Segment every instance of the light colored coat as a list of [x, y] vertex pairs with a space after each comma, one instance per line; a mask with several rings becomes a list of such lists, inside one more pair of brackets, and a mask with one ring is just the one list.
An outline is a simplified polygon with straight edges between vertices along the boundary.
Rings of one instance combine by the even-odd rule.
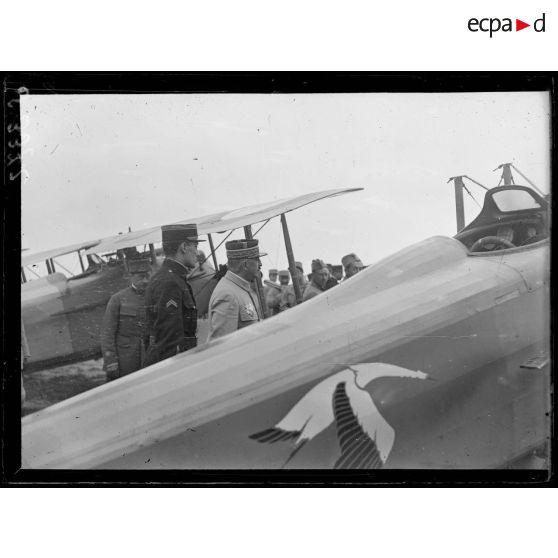
[[229, 270], [224, 277], [220, 280], [212, 294], [209, 306], [209, 328], [208, 341], [228, 334], [232, 332], [255, 323], [263, 319], [263, 315], [256, 292], [251, 288], [250, 283]]
[[305, 301], [310, 299], [322, 293], [324, 291], [320, 289], [312, 282], [308, 282], [306, 286], [303, 294], [302, 301]]

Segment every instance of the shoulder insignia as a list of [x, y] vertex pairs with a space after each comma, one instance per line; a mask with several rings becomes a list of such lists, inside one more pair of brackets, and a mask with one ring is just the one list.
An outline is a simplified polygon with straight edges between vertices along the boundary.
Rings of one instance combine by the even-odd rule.
[[166, 308], [168, 308], [173, 307], [178, 308], [178, 304], [175, 300], [171, 299], [169, 299], [166, 304]]

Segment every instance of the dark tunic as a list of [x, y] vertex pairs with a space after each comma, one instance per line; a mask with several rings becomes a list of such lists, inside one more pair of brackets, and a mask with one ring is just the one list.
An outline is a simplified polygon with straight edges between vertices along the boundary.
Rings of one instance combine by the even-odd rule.
[[163, 263], [160, 269], [152, 278], [147, 288], [146, 295], [147, 323], [147, 332], [149, 336], [149, 344], [143, 365], [148, 366], [196, 346], [197, 310], [192, 290], [186, 279], [187, 269], [179, 263], [167, 258]]
[[329, 276], [327, 280], [325, 285], [323, 289], [324, 291], [329, 289], [339, 284], [339, 283], [333, 276]]
[[[101, 332], [101, 344], [105, 367], [108, 379], [112, 380], [131, 373], [141, 368], [146, 321], [144, 296], [131, 286], [114, 294], [110, 299], [106, 309]], [[118, 364], [118, 370], [114, 372], [107, 369], [111, 364]]]

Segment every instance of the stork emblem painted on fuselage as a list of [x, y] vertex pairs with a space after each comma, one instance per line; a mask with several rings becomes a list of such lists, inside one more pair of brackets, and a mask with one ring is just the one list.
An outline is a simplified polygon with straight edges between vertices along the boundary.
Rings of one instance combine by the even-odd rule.
[[383, 467], [391, 451], [395, 437], [395, 431], [381, 415], [372, 398], [365, 388], [373, 380], [382, 377], [395, 377], [419, 379], [430, 379], [426, 373], [406, 369], [395, 365], [380, 363], [363, 363], [352, 365], [322, 381], [302, 397], [285, 417], [273, 427], [251, 435], [250, 438], [262, 443], [271, 443], [294, 440], [295, 447], [284, 465], [285, 467], [302, 447], [334, 422], [341, 455], [334, 464], [335, 469], [366, 469]]

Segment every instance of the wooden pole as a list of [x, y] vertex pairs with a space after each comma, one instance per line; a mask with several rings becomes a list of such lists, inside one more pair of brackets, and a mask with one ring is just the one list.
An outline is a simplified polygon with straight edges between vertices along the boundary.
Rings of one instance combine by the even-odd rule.
[[78, 255], [79, 261], [82, 273], [85, 272], [85, 268], [83, 262], [81, 252], [79, 249], [77, 253]]
[[218, 271], [218, 262], [217, 262], [215, 250], [211, 234], [207, 234], [212, 257], [215, 270], [216, 271]]
[[465, 225], [464, 212], [463, 189], [463, 177], [455, 177], [454, 181], [455, 195], [456, 206], [456, 210], [457, 232], [461, 231]]
[[504, 183], [505, 186], [509, 186], [514, 184], [514, 182], [510, 167], [512, 163], [507, 163], [502, 165], [501, 165], [503, 169], [502, 176]]
[[[262, 312], [265, 318], [269, 317], [269, 314], [263, 293], [262, 278], [258, 275], [255, 280], [256, 289]], [[244, 226], [245, 238], [249, 240], [253, 239], [251, 225]]]
[[154, 265], [156, 264], [156, 255], [154, 245], [153, 243], [150, 243], [149, 246], [150, 255], [151, 259], [151, 264]]
[[289, 267], [289, 271], [290, 271], [293, 282], [294, 291], [297, 304], [300, 304], [302, 301], [302, 294], [300, 286], [298, 280], [298, 276], [296, 268], [294, 256], [289, 232], [286, 220], [285, 214], [281, 214], [281, 221], [283, 232]]

